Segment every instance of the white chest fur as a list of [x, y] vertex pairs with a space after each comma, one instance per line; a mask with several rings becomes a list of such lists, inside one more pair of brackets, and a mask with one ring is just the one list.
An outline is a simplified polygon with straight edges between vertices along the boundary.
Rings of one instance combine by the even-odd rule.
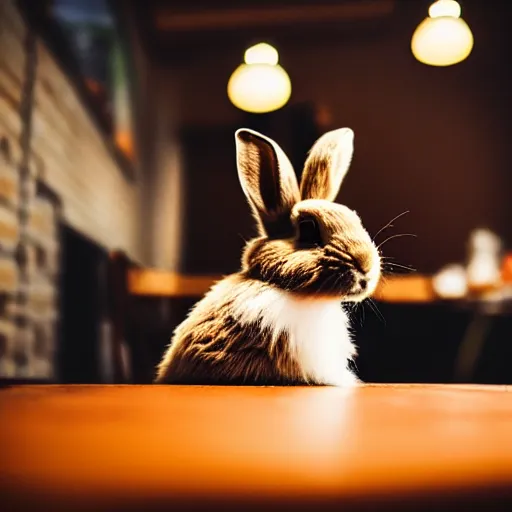
[[345, 386], [355, 385], [357, 379], [347, 366], [348, 362], [355, 354], [355, 348], [351, 341], [347, 316], [343, 309], [339, 300], [312, 300], [297, 298], [288, 293], [269, 287], [256, 291], [247, 289], [237, 295], [234, 305], [235, 313], [242, 323], [260, 322], [261, 327], [270, 329], [276, 339], [281, 333], [286, 332], [289, 338], [289, 349], [302, 370], [305, 378], [310, 381], [328, 385]]

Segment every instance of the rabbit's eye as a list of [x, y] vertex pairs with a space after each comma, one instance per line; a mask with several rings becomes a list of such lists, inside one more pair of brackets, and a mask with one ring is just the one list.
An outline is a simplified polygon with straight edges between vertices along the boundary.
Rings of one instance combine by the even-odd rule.
[[298, 243], [299, 247], [303, 248], [307, 248], [320, 247], [324, 245], [321, 234], [321, 231], [317, 220], [313, 217], [305, 217], [300, 219], [298, 225]]

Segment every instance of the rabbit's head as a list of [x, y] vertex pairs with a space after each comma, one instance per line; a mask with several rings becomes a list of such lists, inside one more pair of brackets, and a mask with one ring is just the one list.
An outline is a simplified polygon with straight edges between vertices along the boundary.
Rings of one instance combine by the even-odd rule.
[[240, 129], [235, 133], [238, 173], [242, 187], [258, 224], [259, 237], [249, 241], [244, 251], [242, 271], [247, 277], [263, 281], [295, 294], [319, 297], [338, 297], [346, 301], [362, 300], [373, 292], [380, 277], [380, 258], [378, 250], [355, 212], [345, 206], [333, 203], [352, 160], [354, 133], [349, 127], [328, 132], [319, 138], [310, 151], [303, 171], [300, 189], [290, 161], [277, 143], [261, 134], [248, 129]]

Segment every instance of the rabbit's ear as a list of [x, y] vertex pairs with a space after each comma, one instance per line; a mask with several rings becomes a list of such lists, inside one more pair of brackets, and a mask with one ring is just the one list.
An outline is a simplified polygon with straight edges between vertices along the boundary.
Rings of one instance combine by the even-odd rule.
[[291, 163], [281, 148], [272, 140], [257, 132], [247, 129], [238, 129], [235, 134], [238, 174], [242, 188], [255, 214], [261, 233], [273, 237], [287, 236], [293, 229], [290, 216], [292, 208], [300, 199], [298, 183]]
[[339, 191], [342, 182], [352, 161], [354, 133], [349, 127], [336, 130], [330, 131], [321, 136], [313, 146], [306, 160], [302, 177], [300, 193], [303, 200], [310, 199], [322, 199], [334, 201]]

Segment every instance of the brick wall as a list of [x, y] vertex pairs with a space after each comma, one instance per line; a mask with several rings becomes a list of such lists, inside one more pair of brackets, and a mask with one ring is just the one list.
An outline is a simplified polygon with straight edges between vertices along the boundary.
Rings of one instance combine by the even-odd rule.
[[139, 186], [128, 181], [117, 166], [88, 113], [81, 104], [70, 83], [44, 45], [38, 41], [37, 48], [37, 64], [34, 94], [33, 127], [31, 145], [36, 166], [43, 180], [59, 194], [63, 203], [63, 215], [67, 223], [105, 247], [125, 249], [133, 258], [140, 258], [139, 228], [140, 210]]
[[[140, 183], [127, 180], [113, 158], [89, 114], [81, 102], [63, 71], [41, 41], [36, 41], [37, 60], [34, 93], [33, 124], [30, 146], [36, 173], [61, 196], [63, 204], [63, 214], [66, 222], [104, 247], [125, 249], [134, 259], [139, 259], [141, 254], [139, 239], [140, 197]], [[4, 136], [8, 136], [14, 151], [18, 155], [23, 126], [20, 113], [25, 80], [26, 52], [24, 46], [26, 28], [12, 0], [0, 1], [0, 129]]]
[[122, 249], [132, 258], [143, 262], [140, 219], [142, 187], [140, 180], [131, 181], [126, 178], [70, 82], [42, 41], [35, 39], [28, 45], [27, 29], [12, 0], [2, 0], [0, 4], [0, 378], [29, 378], [46, 379], [54, 377], [56, 330], [59, 315], [57, 287], [59, 252], [56, 224], [61, 220], [106, 249]]
[[0, 129], [17, 143], [21, 137], [22, 125], [20, 113], [24, 76], [25, 52], [23, 47], [24, 29], [22, 22], [9, 1], [0, 2], [0, 123]]

